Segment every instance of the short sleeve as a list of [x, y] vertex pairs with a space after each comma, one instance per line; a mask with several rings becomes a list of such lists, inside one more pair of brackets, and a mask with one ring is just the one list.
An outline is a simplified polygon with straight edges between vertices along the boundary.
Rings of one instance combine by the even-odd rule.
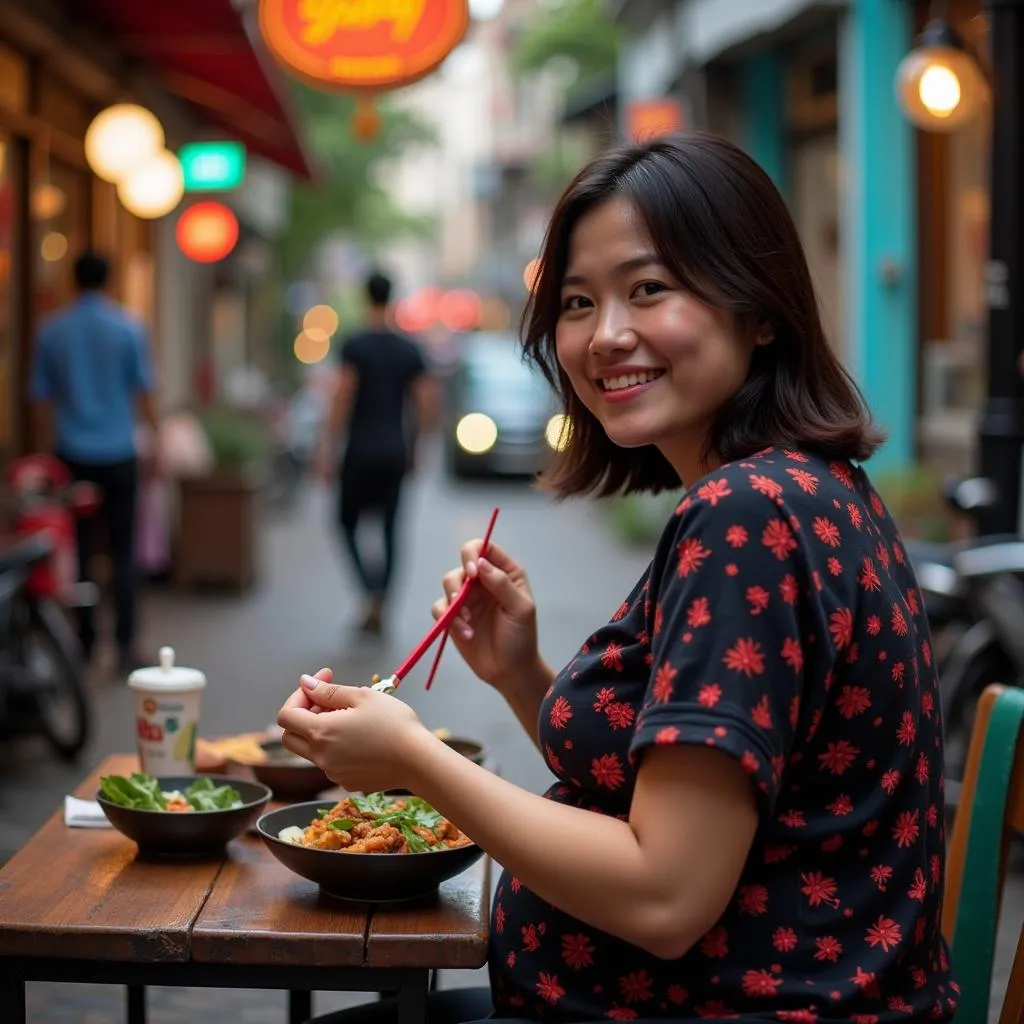
[[723, 479], [717, 500], [694, 499], [680, 514], [652, 600], [651, 643], [651, 675], [630, 752], [635, 762], [653, 745], [704, 745], [717, 748], [736, 758], [752, 778], [763, 814], [770, 812], [778, 793], [781, 773], [792, 746], [803, 687], [806, 638], [801, 632], [801, 599], [808, 591], [809, 574], [790, 522], [771, 500], [752, 490], [734, 493]]
[[138, 391], [151, 391], [155, 384], [155, 376], [146, 334], [140, 324], [130, 326], [131, 341], [130, 350], [130, 372], [129, 377], [131, 385]]
[[44, 329], [38, 336], [33, 352], [30, 374], [29, 387], [30, 395], [33, 401], [49, 401], [53, 398], [56, 388], [53, 369], [52, 347], [48, 331]]

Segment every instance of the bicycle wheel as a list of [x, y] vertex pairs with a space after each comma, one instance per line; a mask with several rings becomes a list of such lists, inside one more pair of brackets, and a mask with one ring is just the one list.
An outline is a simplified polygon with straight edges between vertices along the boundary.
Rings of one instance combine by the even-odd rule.
[[44, 600], [27, 609], [27, 628], [21, 637], [23, 665], [30, 673], [34, 681], [39, 728], [56, 754], [64, 760], [72, 761], [91, 738], [91, 710], [78, 651], [78, 644], [60, 608], [52, 602]]

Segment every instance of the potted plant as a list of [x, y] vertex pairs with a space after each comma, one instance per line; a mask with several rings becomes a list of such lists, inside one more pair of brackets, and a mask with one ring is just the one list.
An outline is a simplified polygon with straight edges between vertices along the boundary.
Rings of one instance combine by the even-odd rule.
[[266, 477], [270, 448], [267, 430], [255, 415], [226, 407], [213, 407], [195, 413], [208, 440], [213, 457], [212, 469], [201, 475], [181, 478], [180, 483], [179, 530], [175, 571], [176, 580], [183, 585], [208, 584], [226, 586], [241, 591], [251, 586], [257, 576], [259, 529], [259, 494]]

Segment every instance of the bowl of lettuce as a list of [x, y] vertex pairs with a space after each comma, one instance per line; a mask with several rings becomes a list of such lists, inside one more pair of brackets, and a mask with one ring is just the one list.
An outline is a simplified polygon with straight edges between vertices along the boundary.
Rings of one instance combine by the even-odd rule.
[[134, 773], [129, 776], [103, 775], [96, 799], [114, 828], [137, 843], [142, 853], [163, 856], [199, 856], [218, 852], [230, 841], [248, 829], [258, 817], [271, 797], [271, 789], [260, 783], [228, 776], [194, 775], [154, 777], [143, 773]]

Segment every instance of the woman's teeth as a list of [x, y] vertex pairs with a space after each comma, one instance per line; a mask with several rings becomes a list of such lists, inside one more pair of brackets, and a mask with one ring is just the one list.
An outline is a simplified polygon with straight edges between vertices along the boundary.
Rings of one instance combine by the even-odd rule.
[[633, 373], [611, 378], [602, 378], [601, 384], [604, 391], [611, 391], [623, 389], [652, 381], [661, 375], [662, 371], [648, 371], [643, 373]]

